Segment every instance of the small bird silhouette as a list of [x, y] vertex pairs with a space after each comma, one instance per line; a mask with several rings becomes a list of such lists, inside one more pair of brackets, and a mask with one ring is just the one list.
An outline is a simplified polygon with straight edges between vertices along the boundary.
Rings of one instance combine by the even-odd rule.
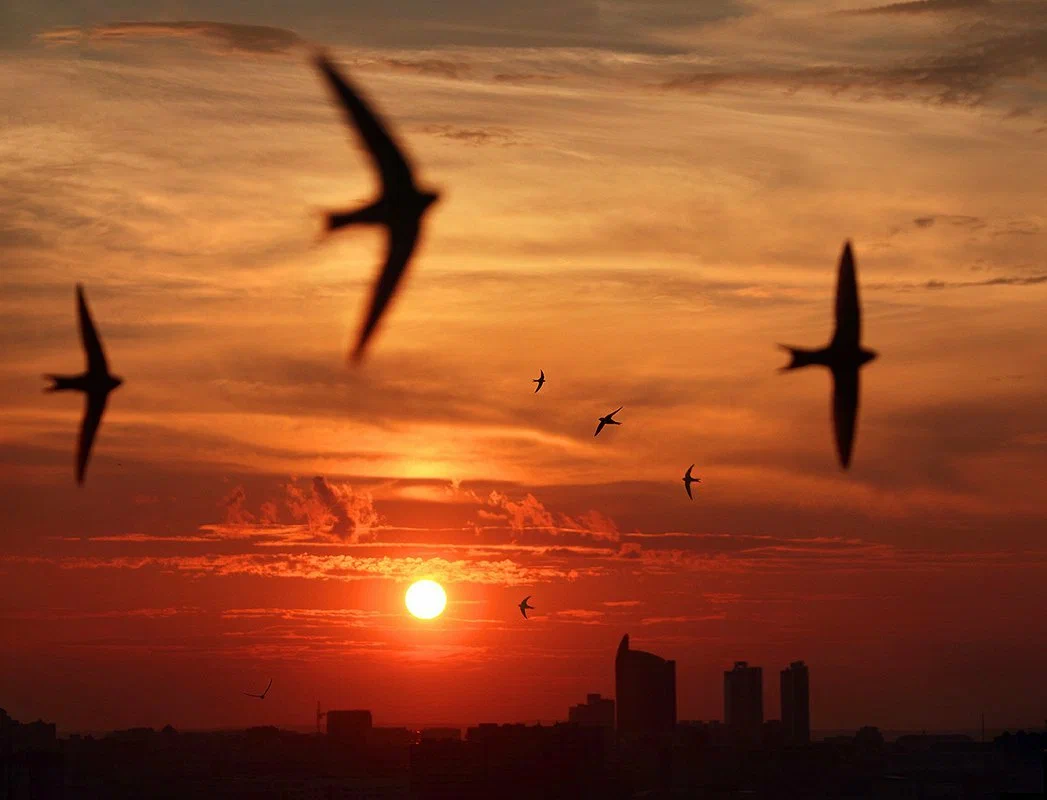
[[693, 483], [700, 483], [702, 479], [692, 477], [692, 470], [695, 465], [693, 463], [688, 469], [682, 479], [685, 484], [685, 486], [688, 496], [693, 500], [691, 485]]
[[537, 384], [535, 391], [536, 394], [540, 390], [546, 381], [544, 374], [544, 370], [540, 370], [540, 379], [534, 379], [531, 381]]
[[518, 606], [524, 618], [528, 618], [527, 615], [527, 610], [534, 610], [534, 607], [528, 604], [528, 602], [531, 597], [532, 596], [528, 596], [524, 598]]
[[621, 425], [622, 423], [618, 422], [613, 419], [614, 415], [621, 411], [623, 407], [620, 407], [608, 415], [598, 418], [599, 423], [593, 437], [597, 437], [605, 425]]
[[849, 466], [857, 422], [860, 388], [859, 369], [879, 355], [876, 351], [864, 349], [861, 345], [861, 313], [852, 248], [849, 240], [844, 247], [839, 266], [835, 308], [835, 332], [829, 345], [819, 350], [808, 350], [782, 345], [778, 345], [792, 355], [792, 361], [779, 371], [787, 371], [813, 365], [825, 366], [831, 370], [833, 381], [833, 402], [832, 406], [837, 454], [841, 465], [845, 470]]
[[85, 372], [75, 376], [49, 374], [44, 377], [54, 383], [45, 388], [45, 392], [73, 390], [85, 392], [86, 397], [85, 409], [82, 421], [77, 454], [76, 475], [78, 484], [82, 485], [93, 442], [101, 422], [109, 393], [121, 385], [122, 379], [110, 374], [104, 351], [87, 306], [82, 285], [77, 283], [78, 314], [82, 345], [85, 352], [87, 367]]
[[265, 690], [261, 694], [257, 694], [246, 692], [242, 692], [244, 695], [262, 700], [264, 700], [273, 683], [271, 678]]
[[420, 234], [422, 217], [431, 204], [439, 198], [438, 193], [419, 189], [416, 185], [411, 168], [401, 149], [360, 95], [336, 69], [323, 53], [318, 53], [314, 61], [346, 110], [349, 122], [355, 127], [381, 178], [381, 196], [371, 204], [354, 210], [328, 213], [326, 220], [326, 232], [356, 224], [385, 225], [388, 234], [386, 260], [373, 289], [370, 307], [351, 355], [353, 361], [358, 362], [363, 356], [366, 347], [407, 268]]

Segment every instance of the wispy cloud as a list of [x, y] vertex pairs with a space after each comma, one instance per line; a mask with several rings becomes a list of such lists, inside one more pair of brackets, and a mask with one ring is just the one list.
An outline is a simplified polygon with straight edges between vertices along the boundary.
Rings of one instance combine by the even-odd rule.
[[90, 26], [57, 28], [38, 34], [39, 40], [52, 45], [74, 44], [87, 41], [100, 43], [157, 38], [196, 41], [210, 45], [219, 52], [258, 55], [286, 54], [301, 42], [293, 31], [269, 26], [237, 24], [211, 21], [143, 22], [120, 22]]

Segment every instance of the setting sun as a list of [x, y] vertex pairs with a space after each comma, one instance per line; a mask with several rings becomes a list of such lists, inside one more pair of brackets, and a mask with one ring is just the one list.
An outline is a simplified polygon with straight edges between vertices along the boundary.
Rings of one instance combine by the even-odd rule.
[[411, 614], [420, 619], [433, 619], [442, 613], [446, 605], [446, 594], [443, 588], [437, 583], [431, 580], [420, 580], [411, 585], [406, 592], [405, 599], [406, 606]]

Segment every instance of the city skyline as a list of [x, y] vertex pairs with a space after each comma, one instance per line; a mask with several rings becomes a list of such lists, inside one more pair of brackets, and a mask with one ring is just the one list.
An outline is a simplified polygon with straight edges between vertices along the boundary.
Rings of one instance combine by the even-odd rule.
[[[1043, 209], [1047, 9], [1042, 2], [684, 0], [539, 0], [521, 22], [521, 8], [470, 0], [243, 2], [6, 0], [0, 13], [0, 103], [3, 107], [0, 244], [0, 703], [18, 718], [52, 718], [77, 731], [171, 724], [180, 729], [310, 722], [311, 708], [370, 708], [378, 721], [555, 720], [588, 694], [617, 695], [609, 657], [623, 638], [676, 664], [677, 719], [723, 718], [722, 673], [739, 658], [768, 669], [764, 711], [780, 707], [777, 671], [802, 657], [815, 673], [810, 715], [819, 729], [965, 729], [981, 714], [1010, 728], [1039, 723], [1047, 706], [1047, 499], [1040, 488], [1047, 469], [1047, 218]], [[345, 366], [384, 254], [381, 231], [345, 231], [320, 245], [323, 213], [378, 196], [375, 175], [310, 57], [322, 45], [403, 144], [425, 185], [439, 189], [409, 271], [358, 369]], [[862, 340], [881, 355], [862, 370], [859, 434], [847, 473], [836, 462], [826, 372], [783, 377], [781, 343], [817, 345], [832, 327], [836, 266], [847, 240], [861, 281]], [[80, 282], [120, 387], [110, 395], [82, 490], [74, 476], [82, 397], [42, 393], [41, 375], [82, 365], [75, 290]], [[425, 578], [441, 584], [447, 605], [428, 621], [405, 608], [407, 586]], [[599, 417], [621, 406], [620, 424], [593, 434]], [[688, 498], [680, 477], [691, 463], [702, 481]]]

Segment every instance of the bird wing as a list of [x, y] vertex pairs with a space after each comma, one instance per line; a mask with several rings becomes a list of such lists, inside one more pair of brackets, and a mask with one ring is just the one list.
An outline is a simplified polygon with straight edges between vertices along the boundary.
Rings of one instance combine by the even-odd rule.
[[540, 381], [544, 381], [545, 379], [544, 372], [545, 371], [540, 369]]
[[527, 608], [526, 606], [521, 604], [520, 609], [522, 614], [525, 619], [527, 619], [527, 615], [526, 612]]
[[691, 483], [686, 481], [685, 482], [685, 487], [689, 498], [693, 500], [692, 490], [691, 487]]
[[246, 692], [242, 692], [244, 695], [255, 698], [259, 698], [261, 696], [256, 694]]
[[368, 341], [376, 328], [383, 313], [396, 291], [398, 285], [416, 245], [420, 229], [417, 221], [405, 222], [395, 222], [388, 227], [387, 255], [383, 268], [374, 286], [369, 310], [351, 357], [353, 361], [359, 361], [362, 357]]
[[80, 328], [82, 343], [87, 361], [87, 372], [108, 374], [108, 367], [102, 346], [87, 306], [82, 286], [78, 283], [77, 292]]
[[620, 407], [606, 416], [610, 417], [608, 418], [613, 418], [615, 414], [622, 410], [623, 407]]
[[266, 688], [263, 693], [262, 692], [263, 697], [267, 694], [270, 689], [272, 685], [273, 681], [271, 678]]
[[84, 414], [82, 421], [77, 456], [77, 482], [82, 485], [93, 442], [100, 424], [107, 400], [107, 394], [87, 393]]
[[688, 479], [692, 477], [692, 471], [695, 464], [692, 464], [687, 470], [685, 474], [685, 479]]
[[350, 122], [358, 132], [380, 174], [385, 192], [414, 188], [414, 183], [411, 169], [400, 148], [362, 97], [338, 71], [325, 55], [319, 54], [316, 58], [316, 64], [338, 97], [346, 111]]
[[861, 316], [853, 255], [850, 242], [847, 242], [841, 256], [838, 273], [835, 314], [836, 327], [832, 344], [842, 345], [850, 349], [856, 349], [859, 345], [861, 333]]
[[598, 435], [603, 428], [604, 428], [605, 424], [604, 420], [601, 418], [599, 421], [599, 423], [595, 433], [594, 432], [594, 437]]
[[833, 417], [837, 452], [841, 466], [845, 469], [849, 466], [856, 427], [859, 402], [859, 369], [833, 370]]

